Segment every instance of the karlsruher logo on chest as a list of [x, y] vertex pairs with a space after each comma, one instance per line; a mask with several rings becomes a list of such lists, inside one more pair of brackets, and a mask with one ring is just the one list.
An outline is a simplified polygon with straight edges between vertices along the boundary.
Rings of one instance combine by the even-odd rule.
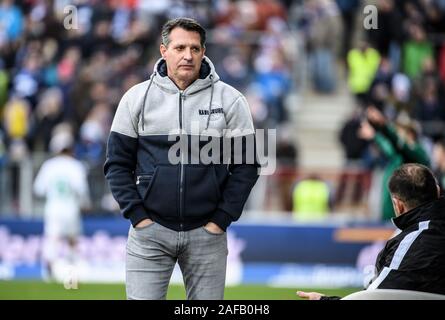
[[[213, 115], [214, 114], [223, 114], [223, 108], [220, 107], [220, 108], [211, 109], [210, 113]], [[209, 115], [209, 110], [207, 109], [199, 109], [198, 112], [199, 110], [199, 115]]]
[[[212, 108], [210, 112], [210, 120], [211, 122], [215, 121], [219, 121], [222, 118], [224, 118], [224, 111], [222, 107], [212, 105]], [[198, 109], [198, 110], [200, 118], [201, 119], [204, 121], [209, 117], [209, 109], [205, 107]]]

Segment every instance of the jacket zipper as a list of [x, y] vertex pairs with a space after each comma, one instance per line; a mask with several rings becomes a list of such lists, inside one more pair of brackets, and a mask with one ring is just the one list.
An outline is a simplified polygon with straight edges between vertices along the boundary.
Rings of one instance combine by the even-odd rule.
[[[183, 157], [184, 153], [181, 149], [184, 146], [181, 146], [180, 151], [181, 153], [180, 175], [180, 184], [179, 191], [180, 195], [179, 200], [179, 208], [180, 228], [181, 232], [183, 229], [183, 222], [182, 224], [183, 218], [183, 186], [184, 174], [183, 165], [184, 161]], [[183, 126], [183, 91], [181, 90], [179, 94], [179, 115], [180, 135], [180, 139], [183, 139], [183, 134], [182, 130]]]

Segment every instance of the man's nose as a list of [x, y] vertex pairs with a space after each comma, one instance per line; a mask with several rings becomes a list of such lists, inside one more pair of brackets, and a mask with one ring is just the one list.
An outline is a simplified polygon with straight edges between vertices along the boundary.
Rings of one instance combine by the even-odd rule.
[[184, 59], [189, 61], [192, 60], [192, 53], [190, 48], [186, 48], [184, 54]]

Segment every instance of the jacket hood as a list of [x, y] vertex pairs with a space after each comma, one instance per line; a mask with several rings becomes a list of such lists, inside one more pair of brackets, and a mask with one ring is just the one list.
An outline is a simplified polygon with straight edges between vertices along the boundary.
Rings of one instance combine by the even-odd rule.
[[[216, 72], [213, 64], [208, 57], [204, 56], [201, 65], [198, 78], [184, 90], [183, 95], [185, 96], [197, 93], [210, 87], [210, 92], [208, 106], [208, 112], [206, 130], [209, 126], [213, 96], [215, 83], [220, 79]], [[167, 76], [167, 66], [166, 62], [162, 57], [155, 64], [153, 73], [150, 78], [149, 83], [145, 92], [142, 104], [140, 116], [142, 120], [142, 130], [145, 129], [144, 117], [145, 111], [145, 106], [147, 95], [151, 87], [153, 82], [162, 90], [172, 94], [177, 94], [180, 90], [172, 80]]]
[[417, 224], [422, 221], [431, 220], [440, 220], [445, 221], [445, 197], [440, 197], [439, 199], [419, 206], [395, 218], [393, 218], [393, 222], [396, 227], [402, 230], [407, 228], [412, 225]]
[[[195, 93], [210, 87], [220, 80], [220, 78], [216, 72], [214, 65], [208, 57], [204, 56], [201, 65], [199, 73], [199, 78], [195, 80], [192, 84], [184, 90], [184, 94], [187, 95]], [[166, 61], [161, 57], [156, 63], [153, 71], [154, 79], [153, 81], [162, 89], [168, 92], [176, 93], [180, 90], [173, 81], [168, 77], [167, 72], [167, 66]]]

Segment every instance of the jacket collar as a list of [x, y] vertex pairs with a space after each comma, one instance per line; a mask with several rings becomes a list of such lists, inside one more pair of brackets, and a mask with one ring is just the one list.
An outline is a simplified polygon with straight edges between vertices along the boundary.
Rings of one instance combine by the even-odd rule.
[[[197, 79], [184, 90], [184, 94], [187, 95], [193, 94], [205, 89], [211, 87], [212, 83], [219, 81], [219, 77], [215, 70], [214, 65], [208, 57], [204, 56], [201, 66], [199, 74], [199, 78]], [[166, 61], [161, 57], [156, 63], [154, 67], [154, 75], [155, 73], [154, 81], [160, 88], [166, 91], [171, 93], [175, 93], [179, 92], [179, 88], [175, 84], [167, 75], [167, 66]]]
[[399, 216], [392, 219], [393, 222], [396, 227], [402, 230], [404, 230], [413, 225], [417, 224], [422, 221], [431, 220], [445, 220], [445, 198], [443, 196], [437, 200], [421, 205]]

